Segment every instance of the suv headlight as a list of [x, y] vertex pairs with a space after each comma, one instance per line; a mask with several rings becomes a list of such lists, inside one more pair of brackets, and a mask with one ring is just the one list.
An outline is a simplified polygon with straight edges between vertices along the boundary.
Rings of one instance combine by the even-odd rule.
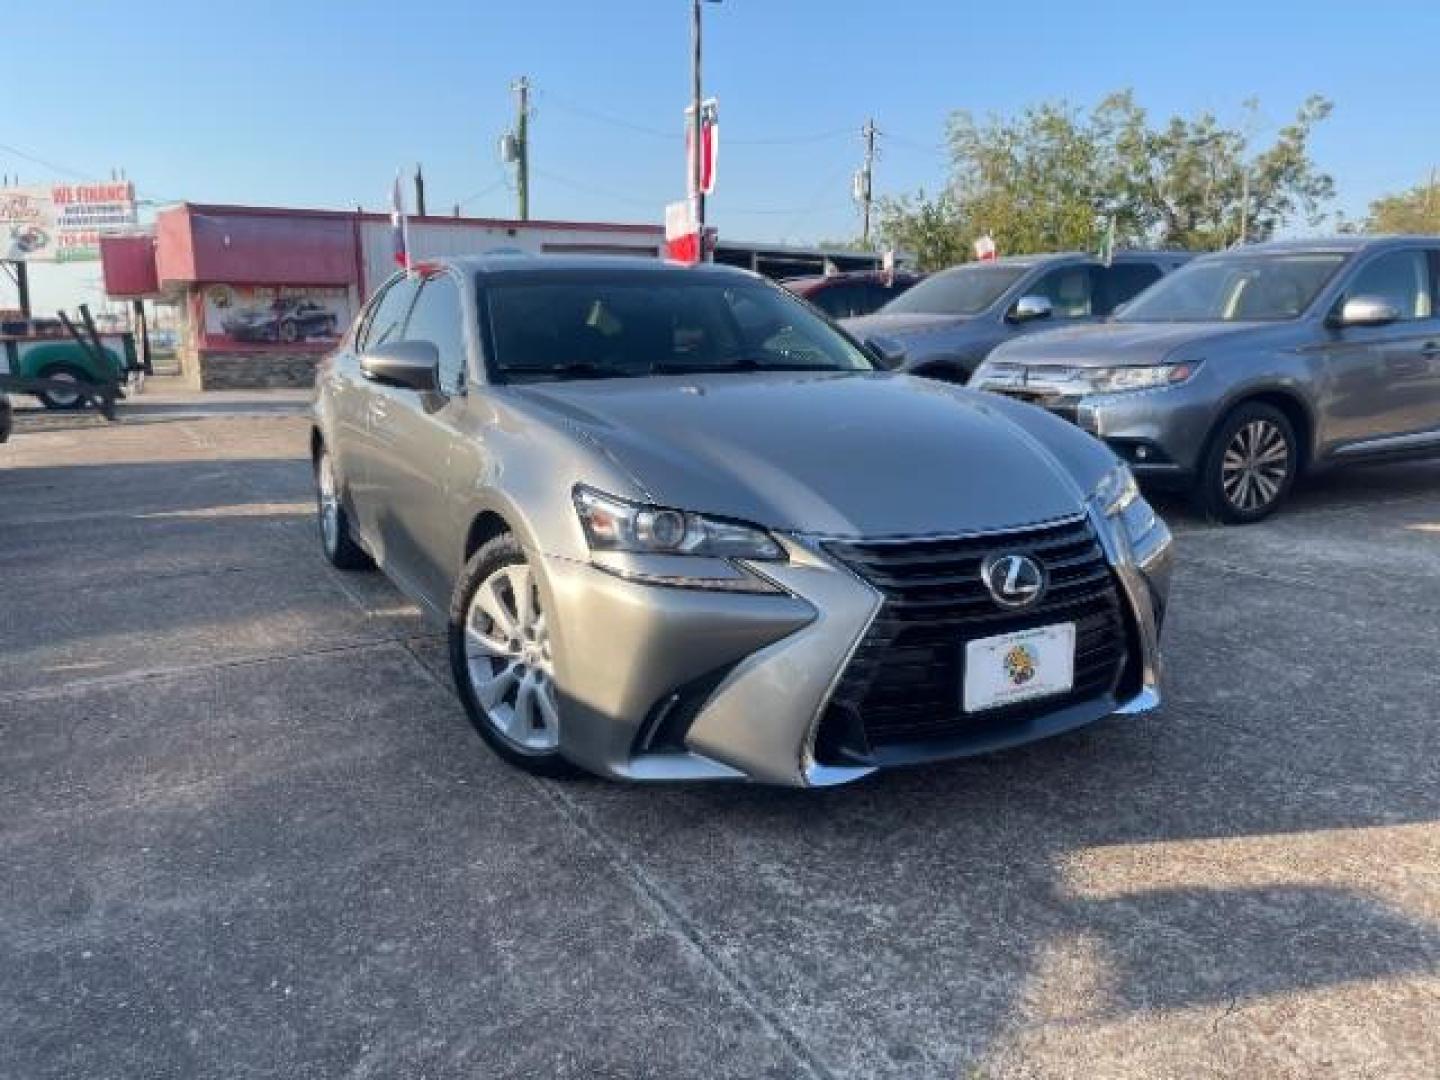
[[1103, 478], [1092, 494], [1091, 501], [1105, 517], [1117, 521], [1121, 524], [1132, 547], [1147, 537], [1159, 523], [1159, 517], [1142, 495], [1132, 471], [1123, 462], [1118, 464]]
[[673, 509], [637, 504], [579, 485], [574, 492], [574, 502], [591, 551], [621, 552], [647, 555], [688, 556], [765, 561], [783, 561], [785, 556], [782, 548], [769, 534], [759, 528]]
[[1080, 369], [1078, 373], [1092, 393], [1111, 393], [1132, 391], [1179, 385], [1189, 381], [1201, 367], [1199, 361], [1143, 366], [1118, 366], [1087, 369]]

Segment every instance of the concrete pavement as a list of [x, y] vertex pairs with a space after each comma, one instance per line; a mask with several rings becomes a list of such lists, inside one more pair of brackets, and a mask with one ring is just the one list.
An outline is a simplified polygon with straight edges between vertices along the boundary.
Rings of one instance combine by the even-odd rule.
[[439, 638], [380, 576], [330, 572], [315, 548], [304, 426], [295, 397], [169, 397], [124, 406], [122, 423], [27, 413], [0, 455], [0, 1077], [810, 1076], [815, 1077], [1431, 1077], [1440, 1069], [1440, 465], [1404, 465], [1347, 474], [1311, 486], [1281, 518], [1249, 530], [1211, 530], [1172, 506], [1183, 556], [1168, 639], [1168, 705], [1158, 717], [1105, 724], [1018, 751], [817, 792], [533, 782], [488, 756], [451, 693]]

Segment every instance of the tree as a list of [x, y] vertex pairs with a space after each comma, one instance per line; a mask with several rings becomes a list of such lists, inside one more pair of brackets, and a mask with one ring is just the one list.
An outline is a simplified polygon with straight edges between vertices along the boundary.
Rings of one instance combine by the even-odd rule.
[[1428, 234], [1440, 233], [1440, 186], [1433, 172], [1430, 182], [1400, 193], [1380, 197], [1372, 202], [1363, 227], [1369, 233]]
[[1061, 102], [1036, 105], [1011, 118], [992, 116], [982, 122], [963, 110], [952, 115], [949, 126], [951, 181], [941, 195], [880, 200], [879, 223], [884, 242], [916, 252], [922, 266], [933, 268], [964, 259], [974, 238], [988, 231], [1005, 254], [1095, 248], [1112, 219], [1118, 244], [1217, 250], [1242, 238], [1263, 240], [1291, 221], [1318, 224], [1333, 193], [1333, 180], [1317, 168], [1309, 156], [1310, 133], [1332, 111], [1329, 101], [1312, 96], [1270, 146], [1252, 157], [1246, 133], [1222, 126], [1212, 113], [1173, 118], [1156, 127], [1128, 90], [1110, 95], [1088, 112]]

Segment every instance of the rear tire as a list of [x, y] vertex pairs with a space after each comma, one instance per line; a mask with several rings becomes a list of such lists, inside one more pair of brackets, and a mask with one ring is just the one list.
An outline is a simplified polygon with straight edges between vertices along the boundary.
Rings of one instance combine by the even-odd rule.
[[328, 451], [322, 446], [315, 460], [318, 523], [323, 552], [328, 562], [337, 569], [345, 571], [369, 570], [374, 568], [374, 561], [354, 540], [340, 487]]
[[455, 588], [449, 618], [449, 651], [454, 682], [469, 719], [491, 750], [507, 762], [531, 774], [551, 778], [571, 778], [582, 773], [559, 752], [562, 722], [560, 696], [554, 684], [549, 634], [532, 567], [515, 537], [505, 532], [482, 546], [468, 561]]
[[1253, 524], [1269, 516], [1281, 505], [1293, 485], [1299, 465], [1299, 445], [1292, 423], [1280, 410], [1259, 402], [1244, 403], [1227, 415], [1212, 436], [1203, 459], [1195, 491], [1196, 502], [1209, 519], [1227, 524]]
[[[78, 388], [74, 393], [66, 391], [42, 391], [37, 395], [44, 406], [49, 409], [63, 411], [77, 411], [85, 407], [88, 399]], [[46, 368], [38, 373], [40, 378], [90, 385], [94, 382], [83, 369], [71, 364], [58, 364]]]

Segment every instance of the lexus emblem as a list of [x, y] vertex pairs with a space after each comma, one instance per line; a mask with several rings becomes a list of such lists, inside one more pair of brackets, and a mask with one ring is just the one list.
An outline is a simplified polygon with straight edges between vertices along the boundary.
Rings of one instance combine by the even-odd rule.
[[981, 565], [981, 577], [991, 596], [998, 605], [1011, 609], [1023, 608], [1035, 603], [1043, 596], [1047, 585], [1047, 573], [1036, 560], [1026, 555], [1006, 554], [990, 556]]

